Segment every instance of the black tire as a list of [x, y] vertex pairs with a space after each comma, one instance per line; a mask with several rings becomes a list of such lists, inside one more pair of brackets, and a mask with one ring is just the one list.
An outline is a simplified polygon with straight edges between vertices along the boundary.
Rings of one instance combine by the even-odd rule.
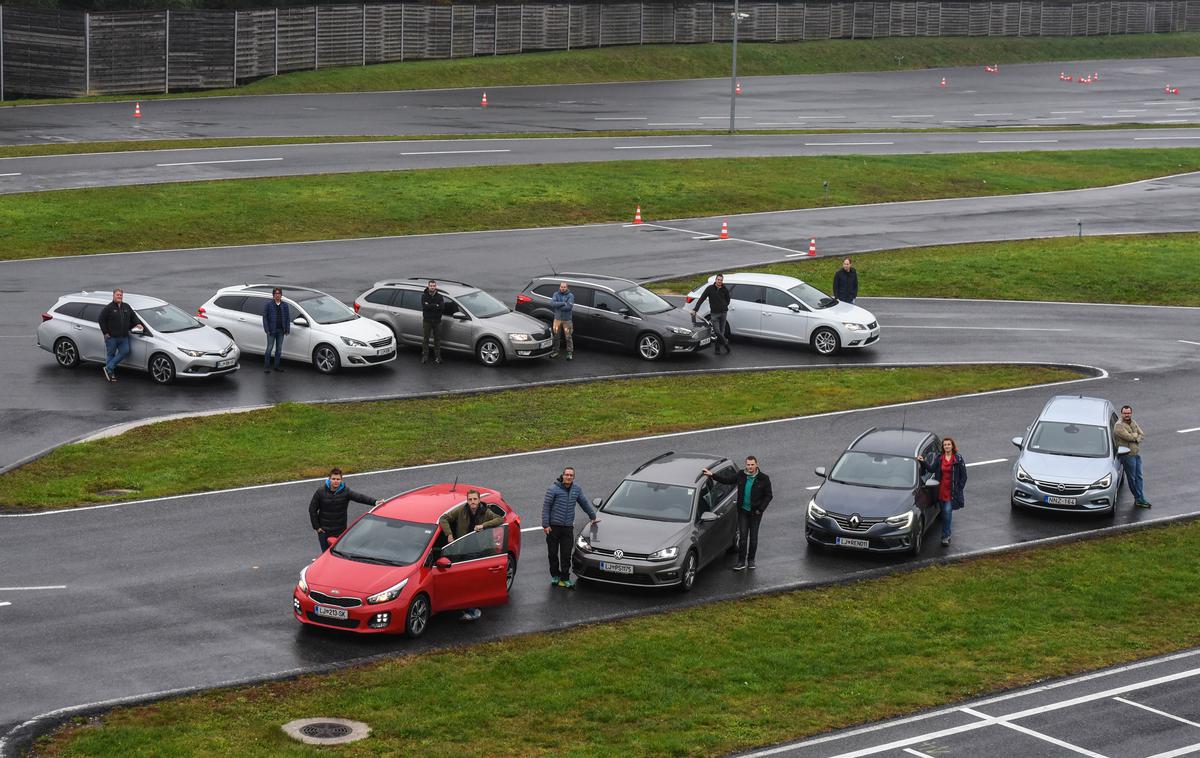
[[328, 375], [336, 373], [340, 368], [340, 357], [336, 349], [327, 343], [322, 343], [315, 348], [312, 355], [312, 361], [314, 366], [320, 373]]
[[917, 527], [914, 532], [912, 544], [909, 550], [909, 554], [914, 557], [919, 557], [923, 546], [925, 527], [923, 517], [917, 522]]
[[511, 592], [512, 587], [514, 582], [517, 568], [517, 561], [515, 557], [512, 553], [509, 553], [507, 557], [506, 588], [506, 592]]
[[664, 342], [660, 336], [652, 332], [647, 332], [638, 336], [637, 341], [637, 352], [640, 358], [651, 362], [660, 360], [663, 357], [665, 350]]
[[80, 363], [79, 351], [77, 345], [70, 339], [65, 337], [61, 337], [54, 342], [53, 350], [56, 361], [60, 367], [67, 369], [75, 369]]
[[478, 342], [475, 352], [477, 360], [486, 367], [495, 367], [501, 365], [505, 360], [505, 351], [503, 346], [495, 337], [485, 337]]
[[405, 633], [409, 638], [416, 639], [420, 637], [426, 632], [431, 616], [431, 607], [428, 595], [420, 593], [413, 598], [405, 612]]
[[690, 592], [694, 586], [696, 575], [699, 569], [698, 563], [698, 559], [694, 551], [689, 550], [686, 556], [681, 571], [681, 581], [677, 586], [680, 592], [685, 593]]
[[835, 330], [828, 327], [821, 327], [814, 331], [810, 338], [810, 344], [813, 351], [817, 354], [827, 356], [835, 354], [840, 348], [840, 340]]
[[156, 384], [167, 385], [174, 382], [176, 375], [176, 370], [175, 365], [172, 359], [164, 353], [155, 353], [150, 357], [147, 369], [151, 378]]

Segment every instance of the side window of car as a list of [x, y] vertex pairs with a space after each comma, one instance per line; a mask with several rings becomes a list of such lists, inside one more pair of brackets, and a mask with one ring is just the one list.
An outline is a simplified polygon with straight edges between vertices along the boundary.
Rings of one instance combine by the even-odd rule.
[[627, 307], [623, 302], [614, 295], [605, 291], [597, 290], [594, 295], [593, 305], [596, 309], [614, 313], [618, 313]]
[[247, 296], [241, 305], [240, 310], [246, 313], [262, 317], [264, 311], [265, 305], [268, 301], [268, 298], [253, 296]]
[[54, 312], [59, 315], [75, 318], [81, 318], [85, 304], [78, 302], [67, 302], [58, 307]]
[[587, 287], [579, 287], [571, 287], [571, 291], [574, 295], [575, 306], [591, 307], [593, 306], [595, 290]]
[[450, 316], [456, 313], [467, 313], [458, 302], [453, 299], [448, 297], [444, 297], [443, 311], [443, 315]]
[[786, 308], [797, 304], [795, 299], [789, 294], [780, 290], [770, 287], [765, 288], [765, 302], [767, 305]]
[[716, 504], [716, 488], [713, 483], [709, 482], [704, 484], [701, 489], [698, 500], [698, 505], [696, 517], [698, 522], [700, 516], [704, 513], [715, 510]]
[[388, 306], [392, 305], [394, 299], [399, 290], [392, 288], [383, 287], [375, 290], [368, 294], [364, 299], [367, 302], [380, 305]]
[[441, 556], [448, 558], [455, 563], [485, 558], [504, 554], [507, 549], [507, 524], [493, 528], [471, 533], [449, 544], [442, 549]]
[[216, 307], [233, 311], [240, 311], [245, 300], [245, 296], [239, 295], [226, 295], [217, 298], [214, 304]]
[[763, 286], [742, 284], [730, 285], [730, 291], [731, 300], [758, 303], [763, 303]]
[[543, 297], [548, 298], [552, 297], [553, 293], [558, 289], [558, 285], [546, 283], [547, 284], [541, 284], [533, 288], [534, 293]]
[[928, 461], [932, 461], [935, 468], [931, 471], [922, 468], [923, 473], [926, 478], [936, 475], [937, 471], [936, 467], [938, 464], [937, 458], [940, 446], [940, 442], [936, 437], [926, 445], [921, 454], [923, 460]]
[[94, 322], [98, 322], [100, 314], [105, 306], [98, 304], [85, 304], [82, 309], [79, 318], [86, 321]]
[[405, 289], [401, 291], [400, 299], [392, 301], [402, 309], [420, 311], [421, 309], [421, 291]]

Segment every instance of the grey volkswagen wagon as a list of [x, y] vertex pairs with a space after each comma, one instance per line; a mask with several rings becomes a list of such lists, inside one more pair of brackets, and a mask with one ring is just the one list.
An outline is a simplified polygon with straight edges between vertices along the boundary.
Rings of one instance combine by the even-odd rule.
[[674, 586], [685, 593], [693, 587], [698, 570], [736, 546], [735, 486], [722, 484], [703, 476], [702, 469], [733, 472], [735, 467], [728, 459], [709, 454], [667, 452], [646, 462], [629, 474], [607, 499], [595, 501], [601, 516], [600, 523], [586, 525], [577, 536], [572, 566], [579, 577], [589, 581], [652, 587]]

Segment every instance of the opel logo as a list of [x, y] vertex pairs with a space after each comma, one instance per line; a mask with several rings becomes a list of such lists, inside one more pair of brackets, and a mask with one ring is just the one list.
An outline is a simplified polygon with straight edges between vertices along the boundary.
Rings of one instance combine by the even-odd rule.
[[1063, 492], [1065, 492], [1066, 488], [1066, 486], [1062, 483], [1058, 483], [1057, 486], [1058, 491]]
[[849, 525], [853, 528], [857, 528], [861, 522], [861, 517], [856, 513], [850, 516], [849, 521]]
[[620, 559], [624, 558], [624, 551], [619, 549], [614, 551], [614, 557], [619, 560]]

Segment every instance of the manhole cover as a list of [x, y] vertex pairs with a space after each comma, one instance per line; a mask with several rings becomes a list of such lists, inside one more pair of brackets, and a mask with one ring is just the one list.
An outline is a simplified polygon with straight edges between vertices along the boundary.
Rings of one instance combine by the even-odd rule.
[[365, 723], [345, 719], [325, 717], [296, 720], [282, 726], [283, 731], [293, 738], [310, 745], [334, 745], [352, 742], [363, 739], [369, 735], [370, 729]]

